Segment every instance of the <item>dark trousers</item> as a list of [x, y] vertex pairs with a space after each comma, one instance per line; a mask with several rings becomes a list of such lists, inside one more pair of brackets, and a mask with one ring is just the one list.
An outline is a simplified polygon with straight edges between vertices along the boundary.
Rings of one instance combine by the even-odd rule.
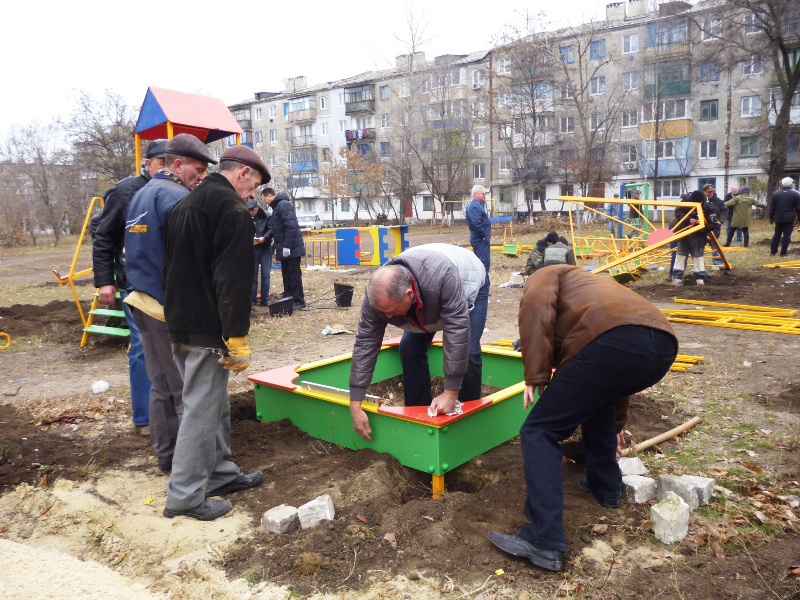
[[300, 305], [305, 305], [303, 285], [302, 282], [302, 275], [300, 265], [301, 257], [289, 258], [281, 260], [281, 268], [283, 284], [283, 297], [293, 297], [295, 306]]
[[[749, 227], [742, 227], [740, 228], [736, 228], [738, 232], [738, 236], [737, 241], [742, 241], [742, 233], [743, 235], [743, 243], [744, 247], [749, 247]], [[731, 241], [732, 239], [733, 229], [729, 227], [725, 246], [730, 246]]]
[[271, 244], [262, 244], [254, 246], [255, 258], [255, 266], [254, 279], [252, 289], [252, 303], [256, 305], [258, 291], [259, 267], [261, 271], [260, 301], [263, 306], [269, 304], [269, 294], [272, 259], [272, 249]]
[[742, 232], [741, 228], [736, 228], [732, 227], [732, 217], [729, 217], [727, 221], [727, 232], [726, 230], [727, 237], [727, 241], [725, 245], [730, 245], [730, 241], [732, 238], [734, 230], [736, 230], [736, 241], [741, 242], [742, 240]]
[[774, 225], [774, 234], [771, 243], [771, 254], [774, 255], [777, 253], [779, 244], [780, 242], [780, 252], [781, 256], [785, 256], [787, 254], [794, 223], [793, 221], [789, 221], [785, 222], [776, 222]]
[[[429, 406], [432, 401], [431, 378], [427, 353], [435, 334], [431, 333], [415, 333], [404, 330], [399, 347], [400, 358], [403, 374], [404, 397], [406, 406]], [[479, 353], [477, 358], [470, 354], [467, 372], [462, 381], [462, 385], [458, 397], [459, 401], [481, 399], [481, 389], [482, 367]], [[477, 331], [471, 326], [470, 345], [473, 339], [472, 333]], [[482, 326], [477, 332], [478, 341], [483, 330]]]
[[545, 391], [531, 410], [520, 431], [527, 491], [524, 512], [530, 522], [521, 529], [519, 536], [540, 548], [566, 551], [566, 540], [562, 520], [564, 502], [561, 471], [562, 448], [559, 442], [569, 438], [579, 425], [581, 429], [589, 485], [598, 498], [610, 501], [620, 500], [622, 490], [622, 478], [616, 459], [616, 399], [636, 393], [653, 385], [663, 378], [674, 360], [677, 350], [674, 338], [665, 332], [647, 327], [629, 325], [615, 328], [600, 335], [586, 346], [574, 357], [558, 369]]

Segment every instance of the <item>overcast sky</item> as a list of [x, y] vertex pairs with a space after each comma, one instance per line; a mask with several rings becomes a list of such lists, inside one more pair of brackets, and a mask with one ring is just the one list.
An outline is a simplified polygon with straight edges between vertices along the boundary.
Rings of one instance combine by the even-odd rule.
[[149, 85], [217, 97], [229, 104], [250, 98], [255, 91], [282, 91], [284, 79], [304, 74], [312, 85], [394, 65], [394, 57], [406, 51], [401, 39], [408, 40], [407, 8], [427, 27], [423, 48], [428, 58], [445, 53], [466, 53], [489, 48], [508, 24], [521, 22], [521, 11], [548, 11], [548, 20], [555, 25], [576, 25], [593, 18], [604, 18], [606, 2], [591, 0], [544, 1], [502, 0], [469, 3], [462, 0], [436, 0], [406, 4], [403, 0], [377, 0], [224, 2], [205, 0], [134, 2], [127, 0], [23, 0], [3, 3], [0, 25], [4, 54], [0, 100], [0, 137], [7, 135], [13, 125], [25, 125], [35, 121], [45, 123], [70, 114], [79, 90], [86, 90], [99, 100], [107, 88], [116, 92], [138, 111]]

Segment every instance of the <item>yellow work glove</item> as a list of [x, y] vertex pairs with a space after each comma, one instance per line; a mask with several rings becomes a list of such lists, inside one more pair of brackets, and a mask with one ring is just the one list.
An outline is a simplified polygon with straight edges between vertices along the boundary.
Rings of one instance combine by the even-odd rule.
[[249, 367], [251, 354], [246, 336], [240, 337], [232, 337], [227, 340], [223, 339], [228, 351], [226, 355], [219, 358], [218, 362], [226, 369], [235, 372], [239, 372]]

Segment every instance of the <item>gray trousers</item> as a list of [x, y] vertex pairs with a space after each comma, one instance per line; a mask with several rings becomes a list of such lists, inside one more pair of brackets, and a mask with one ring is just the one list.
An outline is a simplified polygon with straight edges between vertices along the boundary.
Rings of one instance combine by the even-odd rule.
[[178, 429], [183, 409], [182, 399], [183, 381], [174, 361], [167, 327], [165, 323], [149, 316], [135, 307], [130, 308], [141, 334], [147, 373], [151, 383], [149, 400], [150, 422], [150, 437], [152, 446], [162, 470], [171, 470]]
[[204, 501], [206, 492], [231, 482], [237, 478], [241, 472], [238, 466], [230, 460], [230, 400], [227, 389], [229, 373], [217, 362], [220, 356], [218, 351], [181, 344], [172, 344], [172, 351], [178, 370], [183, 378], [183, 414], [180, 422], [174, 456], [171, 477], [167, 487], [166, 509], [183, 510], [195, 507]]

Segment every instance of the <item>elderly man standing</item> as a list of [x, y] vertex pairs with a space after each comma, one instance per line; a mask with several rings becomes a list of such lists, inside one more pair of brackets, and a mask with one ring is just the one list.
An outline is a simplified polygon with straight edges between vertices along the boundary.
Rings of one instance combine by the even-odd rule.
[[127, 269], [130, 293], [125, 300], [141, 333], [148, 375], [152, 384], [149, 401], [151, 442], [161, 471], [170, 473], [180, 418], [183, 412], [182, 401], [183, 381], [173, 359], [170, 341], [164, 315], [164, 291], [161, 280], [165, 246], [164, 233], [167, 217], [177, 203], [201, 182], [209, 165], [217, 163], [203, 143], [194, 135], [182, 133], [169, 140], [166, 145], [166, 167], [156, 172], [150, 182], [137, 192], [130, 204], [125, 234]]
[[774, 224], [775, 228], [770, 250], [771, 256], [775, 256], [780, 244], [780, 256], [787, 256], [793, 225], [800, 211], [800, 193], [792, 188], [794, 182], [791, 177], [786, 177], [781, 181], [782, 189], [774, 193], [769, 208], [769, 215], [770, 223]]
[[280, 192], [271, 200], [272, 216], [270, 222], [271, 230], [273, 237], [276, 260], [280, 262], [284, 290], [282, 294], [284, 298], [292, 297], [294, 311], [306, 308], [300, 263], [306, 252], [302, 232], [299, 227], [293, 205], [286, 192]]
[[[116, 304], [116, 294], [118, 290], [122, 301], [127, 296], [128, 288], [124, 258], [124, 238], [126, 214], [129, 204], [135, 193], [147, 184], [155, 172], [164, 167], [167, 139], [154, 140], [148, 145], [145, 155], [145, 162], [140, 175], [128, 177], [120, 181], [104, 195], [105, 203], [94, 237], [92, 257], [95, 285], [98, 289], [100, 301], [113, 306]], [[137, 434], [149, 438], [149, 404], [150, 384], [146, 368], [141, 336], [128, 307], [123, 302], [123, 307], [130, 332], [130, 345], [128, 354], [133, 423]]]
[[[531, 409], [520, 431], [520, 438], [527, 489], [524, 512], [529, 521], [515, 536], [491, 531], [488, 539], [503, 552], [530, 560], [533, 564], [548, 570], [562, 570], [566, 539], [563, 525], [562, 450], [559, 442], [568, 438], [580, 425], [586, 458], [586, 476], [578, 482], [580, 488], [592, 494], [601, 505], [610, 508], [619, 507], [622, 490], [622, 477], [616, 458], [620, 432], [624, 429], [630, 395], [654, 385], [667, 373], [677, 353], [677, 339], [668, 321], [653, 304], [608, 277], [590, 273], [576, 266], [556, 265], [538, 271], [528, 278], [519, 307], [519, 326], [525, 384], [523, 407]], [[534, 401], [535, 388], [540, 396]]]
[[[473, 336], [480, 337], [481, 331], [473, 327], [471, 313], [480, 288], [484, 285], [487, 275], [482, 263], [471, 251], [446, 244], [428, 244], [408, 249], [375, 271], [368, 282], [355, 341], [350, 376], [350, 409], [354, 430], [366, 440], [371, 440], [371, 430], [367, 416], [361, 406], [372, 377], [387, 323], [404, 329], [399, 348], [406, 406], [430, 406], [431, 414], [447, 414], [455, 409], [457, 401], [480, 399], [481, 367], [469, 360], [469, 350]], [[445, 391], [433, 399], [427, 353], [436, 331], [443, 331]], [[466, 387], [468, 383], [477, 382], [477, 389]], [[467, 373], [477, 368], [477, 373]]]
[[466, 211], [466, 217], [470, 233], [470, 242], [476, 256], [480, 259], [486, 270], [486, 278], [475, 299], [474, 306], [470, 314], [470, 325], [471, 329], [469, 358], [470, 366], [466, 373], [462, 388], [467, 395], [475, 395], [469, 399], [480, 398], [482, 365], [482, 358], [480, 342], [487, 318], [490, 281], [491, 224], [485, 206], [485, 188], [481, 185], [475, 185], [472, 189], [472, 199]]
[[250, 352], [247, 340], [251, 305], [252, 276], [254, 268], [253, 238], [255, 230], [245, 202], [253, 197], [258, 186], [271, 180], [268, 169], [252, 149], [238, 144], [225, 150], [220, 158], [219, 171], [209, 175], [173, 209], [167, 221], [165, 266], [163, 279], [165, 286], [165, 315], [175, 361], [183, 379], [183, 413], [178, 432], [164, 516], [170, 518], [181, 515], [203, 520], [213, 520], [229, 512], [233, 506], [227, 500], [214, 498], [255, 487], [264, 480], [261, 470], [245, 475], [231, 459], [230, 440], [230, 401], [227, 389], [229, 370], [239, 372], [249, 366]]

